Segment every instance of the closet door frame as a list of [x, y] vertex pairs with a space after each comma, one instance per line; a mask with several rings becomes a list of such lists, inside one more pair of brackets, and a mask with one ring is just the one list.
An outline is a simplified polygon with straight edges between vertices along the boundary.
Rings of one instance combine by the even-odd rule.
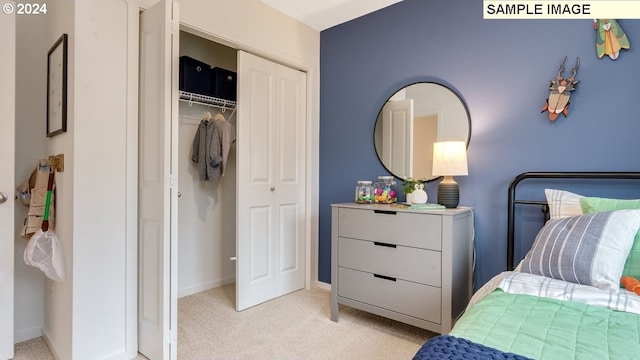
[[[307, 99], [306, 122], [306, 168], [305, 223], [304, 221], [306, 250], [305, 285], [307, 289], [318, 286], [329, 289], [331, 285], [318, 283], [318, 260], [319, 247], [318, 243], [319, 193], [319, 98], [320, 91], [319, 76], [319, 46], [316, 54], [297, 56], [294, 51], [282, 50], [272, 46], [258, 36], [244, 36], [241, 31], [225, 33], [226, 29], [209, 30], [177, 20], [173, 25], [175, 31], [182, 30], [204, 38], [239, 50], [243, 50], [307, 73], [306, 95]], [[129, 111], [132, 115], [137, 111], [138, 95], [138, 69], [137, 56], [139, 29], [137, 20], [132, 20], [128, 38], [128, 45], [132, 55], [129, 61], [130, 70], [127, 77], [130, 86], [129, 103]], [[137, 198], [138, 186], [136, 171], [138, 165], [137, 156], [127, 156], [127, 167], [131, 170], [127, 180], [127, 192], [131, 194], [133, 199]], [[138, 145], [137, 130], [137, 123], [128, 124], [127, 140], [130, 155], [137, 154]], [[157, 3], [159, 0], [139, 0], [130, 3], [131, 8], [143, 10]], [[133, 246], [128, 248], [127, 255], [130, 259], [138, 259], [138, 248]], [[127, 212], [137, 213], [138, 205], [136, 201], [129, 201], [127, 205]], [[137, 304], [137, 294], [132, 290], [127, 297], [128, 304]], [[128, 228], [128, 235], [134, 239], [135, 225]], [[131, 329], [139, 331], [138, 325], [134, 323]]]
[[306, 90], [307, 101], [306, 112], [306, 160], [305, 178], [306, 186], [305, 211], [306, 215], [305, 224], [306, 271], [305, 282], [305, 288], [309, 289], [320, 286], [328, 290], [331, 285], [318, 283], [318, 261], [319, 241], [318, 237], [319, 199], [319, 79], [319, 68], [315, 65], [296, 58], [276, 54], [266, 47], [262, 48], [257, 44], [250, 44], [240, 37], [234, 39], [224, 38], [214, 33], [193, 27], [181, 20], [180, 30], [229, 47], [247, 52], [263, 58], [307, 73]]

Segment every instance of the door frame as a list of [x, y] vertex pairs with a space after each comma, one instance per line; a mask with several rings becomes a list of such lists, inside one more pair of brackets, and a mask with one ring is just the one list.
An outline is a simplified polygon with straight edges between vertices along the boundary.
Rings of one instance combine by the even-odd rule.
[[[306, 214], [305, 225], [306, 265], [305, 288], [309, 289], [319, 286], [318, 277], [319, 227], [318, 221], [319, 217], [319, 101], [320, 92], [319, 59], [317, 64], [311, 63], [293, 55], [284, 54], [272, 48], [268, 45], [238, 36], [225, 38], [224, 35], [203, 31], [180, 21], [179, 29], [232, 48], [246, 51], [278, 63], [307, 72], [306, 94], [307, 98], [306, 123]], [[137, 237], [138, 159], [138, 86], [139, 12], [154, 4], [159, 0], [140, 0], [129, 2], [128, 61], [128, 69], [127, 79], [129, 92], [127, 109], [130, 120], [127, 125], [127, 169], [126, 190], [128, 194], [127, 211], [133, 220], [127, 224], [127, 238], [131, 240], [127, 249], [127, 266], [138, 271]], [[127, 299], [128, 308], [137, 313], [138, 300], [136, 291], [139, 285], [136, 280], [129, 289]], [[137, 315], [133, 315], [134, 320], [128, 329], [137, 334]], [[137, 345], [137, 335], [128, 338]]]
[[305, 211], [306, 215], [305, 224], [306, 267], [305, 288], [309, 289], [319, 286], [318, 275], [319, 227], [318, 221], [319, 215], [319, 84], [319, 70], [317, 66], [293, 57], [283, 57], [281, 53], [277, 54], [267, 47], [260, 48], [258, 44], [250, 45], [244, 38], [225, 38], [218, 34], [207, 32], [180, 21], [180, 30], [232, 48], [236, 50], [241, 50], [263, 58], [307, 73], [306, 95], [307, 99], [306, 120], [306, 206]]
[[[6, 228], [2, 234], [11, 234], [6, 238], [0, 234], [0, 283], [3, 292], [0, 297], [0, 358], [14, 358], [14, 314], [15, 310], [14, 297], [15, 272], [14, 263], [15, 223], [14, 219], [15, 151], [15, 82], [16, 22], [15, 13], [3, 14], [4, 19], [0, 27], [8, 40], [3, 41], [2, 48], [10, 56], [5, 56], [1, 62], [2, 66], [0, 78], [4, 81], [0, 82], [0, 103], [1, 115], [9, 128], [2, 128], [4, 136], [0, 137], [0, 147], [4, 155], [6, 148], [11, 156], [5, 158], [1, 163], [9, 169], [0, 180], [0, 192], [4, 192], [7, 197], [6, 201], [0, 205], [0, 212], [2, 228]], [[15, 5], [15, 1], [9, 1], [8, 4]]]
[[[308, 289], [321, 286], [318, 281], [319, 223], [319, 136], [320, 132], [319, 123], [320, 88], [319, 59], [317, 65], [295, 56], [278, 51], [269, 46], [241, 36], [229, 37], [219, 34], [202, 30], [180, 21], [179, 30], [188, 32], [192, 34], [238, 50], [242, 50], [280, 64], [307, 72], [306, 94], [307, 98], [306, 125], [306, 189], [306, 211], [307, 217], [305, 224], [307, 261], [305, 287]], [[137, 120], [138, 68], [138, 50], [139, 19], [131, 19], [128, 39], [130, 72], [127, 78], [131, 89], [129, 96], [130, 109]], [[129, 198], [137, 199], [137, 153], [138, 139], [137, 122], [127, 124], [130, 128], [128, 132], [128, 151], [131, 156], [127, 156], [127, 167], [132, 170], [131, 174], [135, 174], [127, 182], [129, 192], [133, 195]], [[129, 1], [130, 13], [138, 13], [158, 2], [158, 0], [140, 0], [136, 3]], [[128, 203], [128, 209], [136, 214], [137, 204]]]

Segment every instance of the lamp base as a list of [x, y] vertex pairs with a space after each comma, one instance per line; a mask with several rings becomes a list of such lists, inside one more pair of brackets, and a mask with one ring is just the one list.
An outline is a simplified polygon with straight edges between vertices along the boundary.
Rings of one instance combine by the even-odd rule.
[[457, 182], [455, 182], [451, 176], [445, 176], [445, 179], [439, 184], [438, 189], [438, 203], [448, 208], [457, 208], [459, 203], [459, 188]]

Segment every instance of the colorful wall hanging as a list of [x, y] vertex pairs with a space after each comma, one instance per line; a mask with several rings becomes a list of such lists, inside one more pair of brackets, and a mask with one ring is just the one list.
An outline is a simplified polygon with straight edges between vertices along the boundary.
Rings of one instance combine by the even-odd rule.
[[619, 51], [622, 49], [629, 49], [630, 47], [629, 41], [625, 33], [616, 20], [612, 19], [594, 19], [594, 29], [597, 33], [596, 42], [597, 57], [602, 58], [605, 54], [613, 60], [617, 59], [619, 55]]
[[571, 75], [568, 79], [563, 77], [564, 65], [567, 57], [565, 56], [560, 66], [555, 80], [551, 80], [550, 85], [550, 93], [542, 112], [548, 111], [548, 116], [550, 121], [555, 121], [561, 112], [566, 117], [568, 113], [569, 100], [571, 93], [575, 88], [579, 81], [575, 79], [576, 73], [580, 63], [579, 57], [577, 58], [575, 66], [571, 70]]

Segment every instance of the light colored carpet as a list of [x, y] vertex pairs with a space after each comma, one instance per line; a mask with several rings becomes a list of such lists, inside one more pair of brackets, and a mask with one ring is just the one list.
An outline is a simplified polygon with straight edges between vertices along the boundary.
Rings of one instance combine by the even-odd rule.
[[[55, 360], [54, 356], [48, 347], [43, 337], [39, 337], [33, 339], [15, 344], [14, 352], [15, 352], [13, 360]], [[134, 360], [148, 360], [147, 358], [139, 354]]]
[[13, 359], [16, 360], [55, 360], [55, 359], [42, 337], [37, 338], [22, 342], [16, 344], [14, 350], [15, 354]]
[[[405, 359], [410, 360], [424, 342], [435, 334], [431, 332], [347, 307], [341, 307], [339, 322], [330, 321], [330, 292], [321, 289], [301, 290], [240, 312], [235, 311], [235, 288], [232, 284], [178, 299], [178, 359], [192, 360], [293, 359], [298, 360], [365, 359], [369, 360], [384, 359]], [[16, 344], [15, 360], [54, 360], [42, 337]], [[138, 355], [137, 360], [147, 359]]]
[[232, 284], [182, 298], [179, 304], [178, 359], [239, 359], [320, 359], [324, 360], [337, 359], [343, 360], [356, 359], [411, 359], [422, 344], [435, 333], [346, 307], [341, 308], [339, 322], [330, 321], [330, 292], [321, 289], [301, 290], [240, 312], [235, 312], [235, 289]]

